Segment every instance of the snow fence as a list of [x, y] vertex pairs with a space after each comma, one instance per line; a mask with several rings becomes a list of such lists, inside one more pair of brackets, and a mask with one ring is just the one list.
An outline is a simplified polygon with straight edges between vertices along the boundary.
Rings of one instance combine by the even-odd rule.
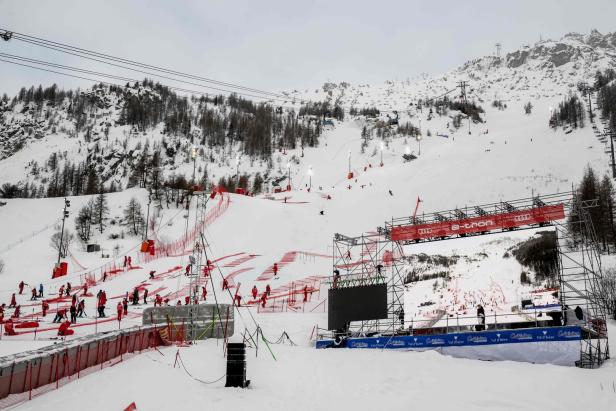
[[28, 351], [0, 358], [0, 408], [5, 408], [22, 402], [59, 387], [75, 379], [120, 362], [124, 359], [147, 349], [165, 344], [158, 331], [169, 328], [153, 325], [99, 333], [71, 340], [63, 341], [36, 350]]

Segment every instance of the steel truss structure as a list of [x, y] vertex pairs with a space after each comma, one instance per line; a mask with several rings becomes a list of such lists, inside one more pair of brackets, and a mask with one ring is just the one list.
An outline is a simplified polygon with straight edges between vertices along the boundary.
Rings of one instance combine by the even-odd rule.
[[[408, 261], [405, 255], [405, 246], [428, 241], [439, 241], [477, 235], [488, 235], [508, 231], [533, 229], [544, 226], [554, 229], [557, 236], [559, 296], [564, 316], [572, 314], [572, 309], [579, 306], [585, 315], [579, 367], [598, 367], [609, 357], [605, 310], [600, 303], [601, 260], [595, 233], [588, 210], [598, 204], [597, 200], [580, 201], [574, 192], [563, 193], [454, 209], [413, 217], [393, 218], [375, 232], [355, 237], [335, 233], [333, 241], [333, 264], [334, 276], [329, 283], [330, 287], [349, 287], [384, 283], [388, 283], [388, 315], [386, 319], [350, 323], [349, 335], [368, 335], [379, 334], [384, 336], [409, 333], [403, 327], [403, 303], [405, 284], [418, 280], [410, 275]], [[486, 217], [525, 210], [531, 212], [537, 208], [562, 204], [565, 211], [565, 219], [518, 226], [505, 229], [481, 231], [474, 233], [451, 236], [409, 240], [392, 240], [391, 233], [397, 227], [420, 225], [472, 218]]]

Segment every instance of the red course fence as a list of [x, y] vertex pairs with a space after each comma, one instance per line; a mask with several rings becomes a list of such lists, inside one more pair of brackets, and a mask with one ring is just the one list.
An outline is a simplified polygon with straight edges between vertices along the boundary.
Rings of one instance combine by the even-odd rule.
[[158, 331], [169, 328], [165, 326], [146, 326], [132, 329], [107, 332], [68, 341], [33, 351], [0, 358], [0, 408], [4, 408], [20, 403], [65, 384], [71, 380], [91, 373], [99, 369], [116, 364], [126, 357], [150, 348], [165, 345]]

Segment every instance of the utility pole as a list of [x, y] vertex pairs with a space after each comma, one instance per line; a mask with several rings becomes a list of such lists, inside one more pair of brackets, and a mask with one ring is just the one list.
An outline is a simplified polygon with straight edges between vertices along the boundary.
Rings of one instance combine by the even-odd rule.
[[588, 99], [589, 115], [591, 123], [593, 120], [592, 106], [591, 99], [591, 90], [588, 86], [586, 89]]
[[147, 214], [146, 220], [145, 235], [144, 241], [148, 239], [149, 217], [151, 200], [151, 187], [148, 192]]
[[496, 56], [499, 60], [501, 57], [501, 43], [496, 43]]
[[467, 103], [467, 99], [466, 88], [468, 87], [468, 83], [465, 81], [460, 81], [458, 85], [458, 86], [460, 89], [460, 97], [463, 103]]
[[614, 141], [615, 134], [613, 130], [609, 130], [611, 131], [607, 132], [609, 136], [611, 145], [611, 163], [613, 178], [616, 178], [616, 167], [614, 149], [614, 144], [613, 139]]
[[239, 170], [240, 159], [240, 155], [237, 155], [236, 160], [236, 174], [237, 178], [236, 187], [239, 188], [240, 179]]
[[421, 138], [422, 140], [421, 134], [418, 134], [416, 137], [416, 139], [418, 143], [419, 146], [418, 151], [418, 156], [422, 155], [421, 154]]
[[195, 184], [196, 184], [196, 179], [195, 181], [196, 173], [196, 163], [197, 153], [197, 149], [194, 145], [191, 152], [191, 156], [193, 160], [193, 168], [192, 183]]
[[351, 154], [352, 154], [351, 150], [349, 150], [348, 155], [348, 172], [350, 175], [351, 171]]
[[311, 189], [312, 183], [312, 176], [313, 174], [312, 165], [310, 165], [309, 168], [308, 172], [309, 176], [309, 187], [308, 191], [312, 190]]
[[291, 165], [290, 160], [287, 164], [288, 174], [288, 180], [287, 191], [291, 191]]
[[64, 247], [64, 237], [63, 235], [64, 231], [65, 221], [69, 214], [68, 208], [70, 208], [70, 201], [66, 198], [65, 197], [64, 204], [61, 233], [59, 249], [58, 250], [58, 255], [57, 264], [59, 265], [62, 255], [62, 251]]

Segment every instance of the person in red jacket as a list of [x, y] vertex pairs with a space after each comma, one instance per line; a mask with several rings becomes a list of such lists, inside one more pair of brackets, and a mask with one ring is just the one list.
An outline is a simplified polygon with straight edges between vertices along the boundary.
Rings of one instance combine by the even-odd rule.
[[67, 319], [67, 309], [65, 308], [61, 308], [56, 312], [56, 316], [54, 318], [53, 323], [60, 323], [62, 319]]
[[306, 284], [303, 289], [303, 293], [304, 297], [303, 302], [307, 302], [308, 300], [308, 287]]
[[11, 319], [9, 319], [5, 324], [4, 322], [5, 335], [9, 336], [13, 336], [17, 334], [16, 333], [14, 330], [13, 323]]
[[129, 256], [127, 258], [127, 262], [130, 270], [131, 267], [132, 269], [132, 260], [131, 256]]
[[2, 304], [0, 307], [0, 323], [2, 323], [4, 319], [4, 310], [5, 304]]
[[107, 299], [106, 294], [103, 290], [99, 293], [98, 302], [98, 306], [97, 304], [98, 309], [99, 317], [105, 317], [105, 315], [104, 311]]
[[265, 306], [267, 299], [267, 294], [268, 293], [264, 292], [261, 297], [261, 306], [264, 307], [265, 307]]
[[31, 291], [31, 301], [33, 301], [37, 299], [37, 292], [35, 288], [32, 288]]
[[86, 284], [84, 284], [83, 287], [83, 296], [87, 296], [88, 289], [88, 285]]
[[190, 296], [185, 296], [185, 305], [189, 305], [190, 303]]
[[74, 330], [68, 328], [72, 325], [71, 324], [70, 321], [66, 320], [66, 321], [62, 323], [58, 329], [58, 336], [67, 336], [72, 335], [74, 334]]
[[62, 298], [64, 294], [64, 291], [65, 287], [66, 286], [62, 285], [61, 286], [59, 289], [59, 297]]
[[265, 291], [267, 296], [269, 296], [271, 293], [271, 288], [269, 284], [266, 285], [266, 289]]
[[25, 285], [24, 281], [20, 281], [20, 283], [18, 285], [19, 290], [19, 294], [22, 294], [23, 292], [23, 290]]
[[123, 310], [123, 306], [121, 302], [118, 302], [117, 307], [117, 316], [118, 322], [120, 322], [122, 318]]
[[162, 297], [158, 294], [156, 294], [155, 298], [154, 307], [158, 306], [162, 306], [163, 301]]
[[16, 307], [17, 303], [16, 302], [16, 298], [15, 293], [13, 293], [11, 298], [11, 302], [9, 306], [9, 308], [12, 308]]
[[17, 305], [12, 316], [12, 318], [19, 318], [20, 314], [20, 305]]
[[257, 285], [254, 285], [251, 291], [253, 299], [256, 299], [258, 294], [258, 290], [256, 286]]
[[278, 271], [278, 264], [276, 263], [274, 263], [272, 270], [273, 270], [274, 276], [275, 277], [277, 277]]
[[190, 273], [191, 266], [189, 263], [185, 268], [185, 274], [187, 277]]
[[236, 293], [235, 298], [236, 306], [239, 307], [241, 307], [241, 296], [237, 294]]
[[207, 295], [207, 291], [206, 286], [202, 286], [202, 297], [203, 301], [206, 301]]
[[229, 284], [227, 278], [224, 278], [223, 281], [222, 286], [222, 290], [226, 290], [229, 289]]
[[48, 302], [44, 300], [42, 303], [42, 316], [45, 317], [49, 308], [49, 306]]

